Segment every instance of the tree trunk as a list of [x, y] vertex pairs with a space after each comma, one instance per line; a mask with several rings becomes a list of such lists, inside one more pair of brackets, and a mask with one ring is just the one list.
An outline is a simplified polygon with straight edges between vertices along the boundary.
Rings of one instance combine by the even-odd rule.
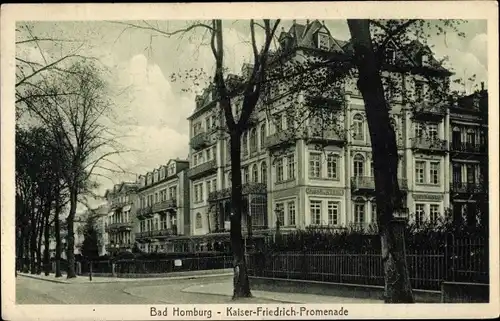
[[44, 272], [46, 276], [50, 274], [51, 270], [50, 257], [50, 248], [49, 250], [50, 242], [50, 221], [49, 217], [47, 217], [46, 222], [44, 229], [44, 251], [43, 256], [44, 268]]
[[68, 266], [67, 274], [67, 278], [76, 278], [75, 267], [74, 244], [74, 220], [76, 212], [77, 202], [77, 191], [74, 186], [70, 192], [70, 209], [69, 214], [67, 218], [67, 247], [66, 251]]
[[398, 158], [395, 133], [390, 124], [389, 117], [389, 111], [385, 97], [379, 69], [379, 64], [375, 55], [372, 43], [368, 20], [347, 20], [355, 53], [355, 60], [358, 70], [358, 87], [363, 97], [372, 146], [372, 152], [375, 170], [376, 204], [377, 202], [379, 232], [381, 239], [381, 249], [385, 275], [385, 303], [414, 303], [413, 295], [406, 262], [403, 232], [394, 223], [394, 211], [401, 209], [402, 199], [398, 184], [397, 176]]
[[241, 133], [237, 129], [231, 133], [230, 139], [231, 153], [232, 194], [231, 195], [232, 208], [230, 235], [234, 262], [233, 265], [234, 271], [233, 284], [234, 288], [233, 293], [233, 299], [252, 296], [250, 288], [245, 257], [245, 251], [243, 243], [241, 223], [242, 209], [242, 190], [241, 167], [241, 157], [240, 142]]
[[55, 207], [54, 227], [55, 239], [56, 246], [55, 249], [55, 277], [61, 277], [62, 275], [60, 266], [61, 258], [61, 254], [62, 250], [61, 246], [60, 225], [60, 221], [59, 216], [61, 208], [60, 207], [60, 203], [61, 197], [59, 187], [56, 194]]

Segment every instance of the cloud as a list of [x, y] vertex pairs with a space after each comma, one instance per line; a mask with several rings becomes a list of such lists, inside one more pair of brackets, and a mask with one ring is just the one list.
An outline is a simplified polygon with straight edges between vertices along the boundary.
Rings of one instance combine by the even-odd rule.
[[488, 50], [487, 45], [488, 41], [488, 37], [486, 33], [482, 33], [477, 35], [469, 42], [468, 49], [468, 51], [476, 56], [481, 64], [486, 67], [487, 65], [487, 52]]

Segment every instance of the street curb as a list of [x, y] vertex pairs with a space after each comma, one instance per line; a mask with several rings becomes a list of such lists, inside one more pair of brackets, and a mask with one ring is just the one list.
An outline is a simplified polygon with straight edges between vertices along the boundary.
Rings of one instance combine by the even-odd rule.
[[[252, 298], [258, 299], [262, 299], [266, 300], [271, 301], [282, 303], [298, 304], [302, 304], [304, 302], [292, 301], [280, 300], [276, 299], [257, 296], [252, 293]], [[196, 291], [187, 291], [185, 290], [191, 288], [189, 287], [183, 289], [180, 291], [186, 293], [199, 294], [208, 295], [219, 296], [223, 296], [231, 298], [233, 297], [231, 295], [216, 293], [211, 293]], [[234, 300], [235, 303], [239, 302], [237, 301], [239, 300]]]
[[72, 283], [67, 281], [55, 279], [49, 279], [41, 277], [40, 277], [37, 275], [26, 274], [22, 273], [18, 273], [18, 276], [35, 279], [49, 282], [63, 284], [70, 284]]
[[171, 280], [194, 279], [212, 277], [232, 276], [234, 274], [233, 273], [206, 274], [176, 276], [155, 278], [139, 278], [135, 279], [129, 278], [117, 278], [113, 280], [107, 281], [100, 281], [96, 280], [95, 282], [90, 281], [82, 283], [75, 283], [67, 281], [54, 279], [54, 280], [41, 277], [35, 275], [17, 273], [19, 277], [20, 276], [49, 282], [63, 284], [96, 284], [123, 283], [140, 282], [144, 282], [164, 280]]

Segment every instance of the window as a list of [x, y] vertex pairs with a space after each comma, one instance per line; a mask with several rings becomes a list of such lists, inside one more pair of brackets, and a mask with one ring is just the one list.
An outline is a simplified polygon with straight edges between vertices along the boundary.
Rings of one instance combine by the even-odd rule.
[[211, 121], [210, 117], [207, 117], [205, 120], [205, 124], [207, 132], [210, 131], [211, 127]]
[[321, 154], [314, 153], [310, 153], [309, 156], [309, 177], [314, 178], [319, 178], [321, 175]]
[[373, 223], [377, 223], [377, 208], [375, 200], [374, 199], [371, 203], [371, 220]]
[[252, 128], [250, 132], [250, 151], [253, 152], [257, 151], [257, 138], [256, 129], [254, 128]]
[[313, 226], [314, 225], [321, 225], [321, 212], [322, 202], [320, 201], [310, 201], [310, 213]]
[[330, 46], [329, 42], [329, 38], [328, 34], [324, 33], [318, 33], [318, 48], [322, 50], [329, 50]]
[[257, 183], [258, 181], [258, 169], [257, 164], [253, 164], [252, 167], [252, 178], [253, 182]]
[[415, 172], [416, 182], [421, 184], [425, 183], [425, 161], [416, 161], [415, 166]]
[[242, 168], [242, 172], [243, 176], [242, 178], [243, 182], [241, 183], [245, 184], [249, 182], [249, 170], [248, 166], [246, 166]]
[[392, 65], [395, 64], [395, 50], [391, 48], [387, 47], [384, 54], [385, 54], [384, 59], [385, 63]]
[[293, 130], [294, 126], [294, 115], [290, 113], [286, 115], [286, 128], [290, 130]]
[[216, 191], [217, 189], [217, 181], [218, 180], [214, 179], [212, 181], [212, 191]]
[[295, 226], [296, 224], [296, 214], [295, 201], [292, 201], [288, 202], [288, 225], [291, 226]]
[[261, 124], [260, 129], [260, 148], [263, 149], [265, 148], [265, 141], [266, 135], [265, 124]]
[[440, 163], [438, 162], [431, 162], [430, 165], [430, 183], [433, 184], [439, 184], [439, 174]]
[[230, 171], [227, 176], [227, 185], [228, 187], [232, 185], [232, 175]]
[[158, 203], [159, 201], [159, 195], [156, 191], [155, 196], [155, 203]]
[[474, 146], [476, 143], [476, 136], [474, 132], [475, 131], [470, 130], [469, 132], [468, 130], [466, 137], [466, 141], [469, 146]]
[[276, 182], [282, 182], [284, 179], [283, 164], [283, 160], [282, 158], [278, 158], [276, 161]]
[[338, 156], [336, 155], [328, 155], [327, 158], [327, 177], [330, 179], [338, 179]]
[[363, 224], [365, 221], [365, 205], [363, 204], [355, 204], [354, 207], [354, 223], [359, 224]]
[[338, 225], [338, 219], [339, 207], [339, 203], [337, 202], [328, 201], [328, 225]]
[[438, 125], [436, 124], [428, 124], [428, 136], [429, 140], [434, 141], [438, 138]]
[[211, 182], [212, 181], [207, 181], [206, 184], [207, 195], [210, 195], [211, 191], [211, 185], [212, 187]]
[[423, 100], [424, 100], [424, 83], [422, 82], [416, 82], [415, 85], [415, 100], [419, 102]]
[[436, 223], [439, 217], [439, 205], [435, 204], [431, 204], [430, 207], [430, 220], [432, 223]]
[[292, 180], [290, 179], [295, 179], [295, 159], [294, 154], [292, 154], [287, 156], [287, 179]]
[[363, 117], [360, 115], [358, 114], [354, 116], [353, 121], [353, 139], [356, 140], [364, 140], [364, 124]]
[[372, 159], [370, 162], [370, 171], [371, 177], [372, 177], [376, 176], [374, 174], [374, 168], [375, 170], [374, 166], [374, 162]]
[[261, 182], [267, 185], [267, 164], [264, 160], [261, 164]]
[[423, 135], [423, 127], [421, 123], [416, 122], [414, 125], [415, 131], [415, 137], [418, 138], [422, 137]]
[[248, 136], [247, 132], [244, 132], [242, 136], [242, 151], [243, 155], [247, 155], [248, 153]]
[[281, 114], [279, 114], [274, 116], [275, 132], [276, 133], [278, 133], [282, 131], [283, 129], [282, 122], [282, 118]]
[[424, 222], [425, 218], [425, 205], [423, 204], [416, 204], [415, 207], [415, 223], [417, 224], [421, 224]]
[[476, 180], [475, 179], [475, 173], [476, 171], [474, 165], [470, 164], [467, 164], [466, 167], [466, 171], [467, 183], [470, 184], [474, 184]]
[[358, 154], [354, 157], [353, 163], [354, 169], [353, 168], [354, 176], [356, 177], [360, 177], [364, 176], [364, 158], [362, 155]]
[[195, 198], [195, 202], [202, 202], [203, 200], [203, 183], [199, 183], [194, 186]]
[[202, 217], [201, 213], [197, 212], [199, 213], [196, 213], [196, 221], [195, 219], [196, 228], [199, 229], [203, 227]]
[[276, 214], [277, 224], [279, 224], [279, 226], [283, 226], [284, 224], [284, 204], [282, 203], [276, 203]]

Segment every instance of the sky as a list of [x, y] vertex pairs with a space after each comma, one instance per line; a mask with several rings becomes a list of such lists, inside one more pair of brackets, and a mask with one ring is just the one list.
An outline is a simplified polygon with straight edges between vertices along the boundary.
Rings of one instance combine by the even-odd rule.
[[[137, 175], [144, 174], [166, 163], [173, 158], [188, 159], [189, 137], [188, 116], [194, 111], [196, 88], [188, 81], [171, 80], [172, 74], [183, 73], [193, 68], [201, 68], [211, 75], [213, 68], [213, 58], [205, 30], [199, 29], [181, 37], [165, 37], [154, 31], [127, 27], [121, 23], [102, 21], [64, 22], [31, 22], [34, 34], [40, 37], [50, 36], [62, 39], [74, 39], [76, 43], [63, 44], [56, 48], [50, 44], [41, 49], [47, 52], [57, 53], [72, 49], [81, 44], [80, 53], [96, 57], [109, 69], [109, 82], [117, 95], [112, 97], [115, 103], [112, 126], [119, 135], [121, 144], [131, 150], [113, 160], [133, 175], [113, 175], [114, 182], [102, 178], [98, 193], [104, 194], [106, 189], [123, 180], [135, 180]], [[451, 68], [455, 73], [455, 77], [466, 79], [476, 73], [476, 84], [466, 84], [468, 92], [482, 81], [487, 82], [487, 40], [486, 21], [472, 20], [461, 25], [460, 30], [465, 33], [465, 37], [459, 37], [454, 33], [432, 36], [428, 41], [437, 58], [448, 57], [445, 67]], [[251, 52], [248, 20], [223, 21], [226, 67], [232, 72], [238, 72], [244, 62], [250, 62]], [[350, 39], [346, 20], [330, 20], [325, 22], [333, 37], [342, 40]], [[147, 23], [163, 30], [173, 31], [186, 27], [191, 21], [156, 21]], [[38, 49], [27, 45], [18, 50], [18, 55], [27, 56], [34, 60], [40, 60]], [[280, 23], [287, 32], [293, 22], [289, 20]], [[264, 38], [259, 34], [258, 43]], [[143, 22], [127, 22], [143, 24]]]

